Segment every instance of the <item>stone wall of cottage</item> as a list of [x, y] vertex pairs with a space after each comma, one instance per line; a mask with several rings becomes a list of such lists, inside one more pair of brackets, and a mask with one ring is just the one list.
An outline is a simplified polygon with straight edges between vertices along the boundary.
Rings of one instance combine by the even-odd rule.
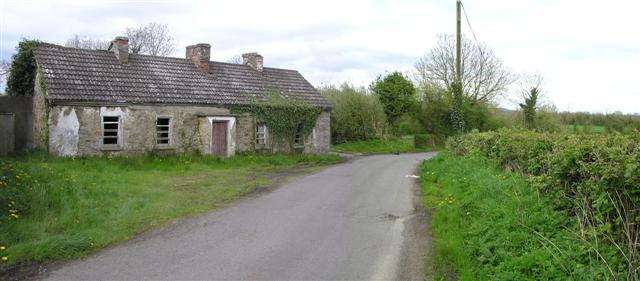
[[[228, 109], [219, 107], [130, 105], [124, 106], [109, 106], [55, 105], [50, 108], [48, 122], [48, 146], [51, 153], [55, 155], [66, 156], [116, 154], [136, 154], [154, 150], [169, 153], [180, 153], [194, 151], [209, 155], [211, 148], [211, 120], [217, 120], [228, 121], [231, 126], [229, 155], [239, 152], [256, 150], [255, 135], [255, 121], [252, 115], [246, 114], [232, 115]], [[323, 112], [316, 123], [316, 127], [313, 132], [305, 141], [304, 153], [323, 153], [328, 152], [330, 143], [329, 112]], [[102, 116], [120, 116], [119, 141], [119, 146], [106, 146], [102, 144]], [[156, 145], [156, 121], [158, 117], [171, 119], [170, 145]], [[271, 151], [268, 146], [257, 150]]]
[[320, 115], [317, 120], [314, 128], [310, 137], [306, 139], [305, 146], [305, 152], [310, 153], [316, 153], [320, 154], [329, 152], [331, 143], [330, 116], [330, 112], [324, 110]]
[[47, 134], [48, 119], [47, 121], [48, 108], [46, 102], [46, 94], [45, 89], [41, 88], [40, 80], [42, 80], [42, 76], [39, 67], [36, 76], [34, 85], [33, 108], [33, 131], [34, 144], [35, 148], [40, 149], [47, 149], [48, 145]]

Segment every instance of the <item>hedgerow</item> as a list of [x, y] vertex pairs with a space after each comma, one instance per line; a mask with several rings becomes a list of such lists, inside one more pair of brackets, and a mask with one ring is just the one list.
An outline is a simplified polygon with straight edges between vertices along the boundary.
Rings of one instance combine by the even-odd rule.
[[572, 221], [571, 225], [576, 237], [582, 244], [582, 258], [604, 264], [607, 269], [607, 280], [640, 280], [640, 134], [578, 135], [546, 133], [538, 133], [527, 131], [499, 130], [495, 132], [476, 133], [464, 135], [456, 142], [448, 143], [451, 150], [463, 155], [478, 154], [498, 161], [504, 169], [526, 174], [531, 184], [552, 198], [555, 207], [569, 215]]

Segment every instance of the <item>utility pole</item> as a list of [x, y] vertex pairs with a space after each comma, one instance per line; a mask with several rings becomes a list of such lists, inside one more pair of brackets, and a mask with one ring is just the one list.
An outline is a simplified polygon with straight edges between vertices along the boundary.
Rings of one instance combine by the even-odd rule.
[[456, 8], [457, 12], [456, 29], [456, 74], [458, 81], [462, 82], [462, 76], [461, 78], [462, 73], [461, 64], [461, 0], [456, 0]]

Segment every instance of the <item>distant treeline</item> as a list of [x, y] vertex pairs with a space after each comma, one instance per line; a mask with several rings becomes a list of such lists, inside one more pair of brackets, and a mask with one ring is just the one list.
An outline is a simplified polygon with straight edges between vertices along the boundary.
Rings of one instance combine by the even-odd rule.
[[[406, 135], [429, 134], [440, 137], [447, 137], [454, 134], [451, 118], [452, 108], [452, 97], [450, 92], [445, 89], [434, 87], [417, 87], [409, 110], [399, 118], [395, 132], [388, 123], [380, 98], [371, 88], [359, 87], [347, 84], [337, 85], [327, 85], [319, 87], [319, 91], [333, 105], [331, 123], [333, 143], [338, 143], [381, 138], [393, 133], [397, 135]], [[577, 112], [558, 112], [554, 106], [538, 106], [533, 123], [526, 128], [542, 132], [590, 133], [629, 133], [640, 130], [640, 114], [623, 114], [619, 112], [605, 114], [601, 113]], [[499, 108], [489, 102], [477, 101], [465, 98], [463, 109], [465, 125], [465, 131], [489, 131], [501, 128], [525, 128], [524, 113], [520, 110], [510, 110]]]

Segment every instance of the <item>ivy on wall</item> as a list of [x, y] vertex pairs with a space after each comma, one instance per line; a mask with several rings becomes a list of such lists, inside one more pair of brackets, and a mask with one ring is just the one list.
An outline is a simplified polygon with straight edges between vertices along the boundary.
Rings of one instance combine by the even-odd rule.
[[315, 125], [317, 119], [321, 112], [321, 108], [313, 106], [303, 100], [288, 96], [274, 88], [268, 88], [266, 94], [266, 101], [261, 101], [253, 100], [247, 105], [238, 106], [232, 109], [232, 113], [250, 113], [254, 115], [257, 122], [263, 123], [267, 126], [271, 138], [274, 145], [279, 145], [282, 149], [293, 151], [294, 143], [296, 134], [300, 134], [303, 140], [311, 133]]
[[36, 77], [38, 77], [38, 83], [40, 90], [40, 95], [43, 97], [35, 97], [38, 98], [42, 98], [44, 102], [44, 108], [43, 125], [44, 127], [43, 142], [48, 151], [49, 135], [49, 118], [50, 110], [49, 101], [47, 97], [46, 90], [46, 84], [41, 69], [37, 67], [37, 73]]

